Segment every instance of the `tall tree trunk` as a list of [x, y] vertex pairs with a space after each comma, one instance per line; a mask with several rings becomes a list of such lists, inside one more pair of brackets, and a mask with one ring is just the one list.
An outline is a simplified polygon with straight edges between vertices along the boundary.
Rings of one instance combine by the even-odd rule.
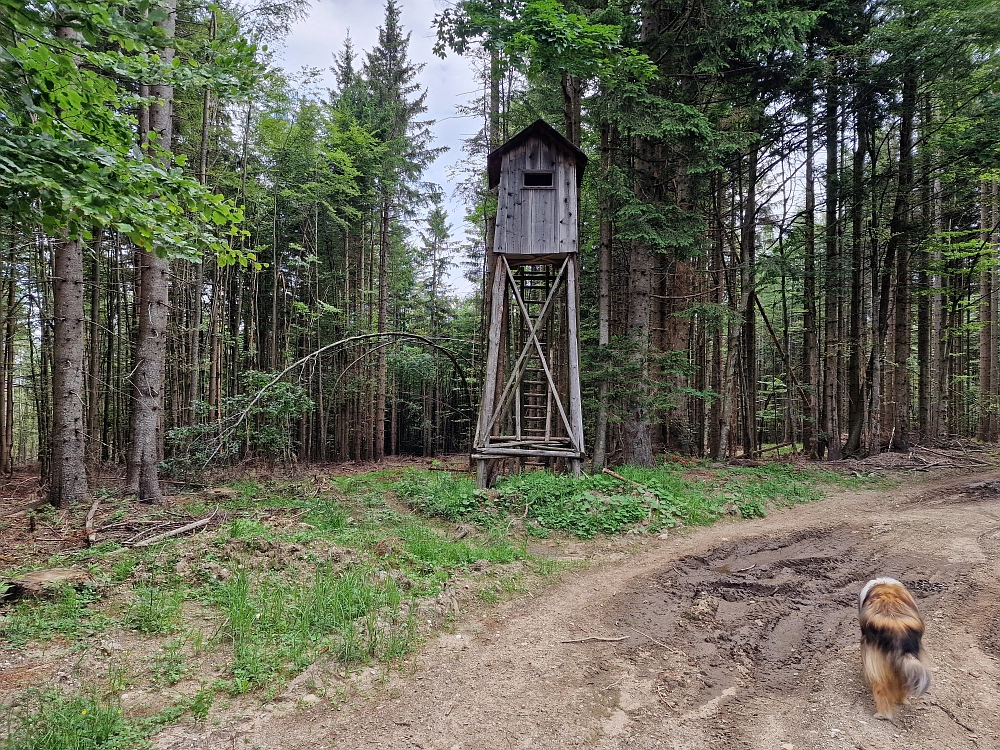
[[815, 252], [815, 213], [816, 209], [814, 163], [814, 123], [813, 104], [810, 100], [806, 126], [805, 212], [805, 234], [803, 292], [803, 348], [802, 352], [803, 406], [803, 450], [806, 456], [813, 459], [818, 458], [817, 428], [818, 424], [817, 393], [819, 384], [817, 367], [818, 359]]
[[[651, 394], [649, 361], [651, 296], [654, 259], [651, 251], [642, 241], [632, 240], [630, 244], [628, 282], [627, 332], [629, 348], [628, 358], [634, 380], [630, 385], [626, 414], [623, 425], [625, 462], [633, 465], [650, 467], [654, 465], [649, 406]], [[636, 194], [645, 197], [647, 184], [653, 177], [653, 144], [644, 139], [637, 139], [635, 145]]]
[[[712, 286], [710, 301], [714, 304], [722, 306], [727, 297], [728, 276], [725, 261], [726, 227], [723, 208], [725, 204], [725, 186], [722, 172], [717, 172], [712, 175], [712, 199], [713, 211], [712, 222], [713, 234], [710, 282]], [[723, 341], [724, 327], [721, 323], [714, 326], [710, 336], [712, 340], [710, 390], [717, 395], [711, 404], [707, 420], [707, 455], [715, 457], [721, 455], [722, 409], [724, 399], [723, 360]]]
[[993, 308], [994, 293], [993, 289], [995, 258], [991, 242], [992, 232], [990, 217], [991, 199], [989, 182], [983, 180], [980, 184], [980, 241], [982, 248], [979, 262], [982, 269], [979, 275], [978, 304], [979, 330], [978, 371], [979, 389], [977, 439], [986, 442], [992, 440], [991, 417], [994, 387], [992, 380], [993, 370], [993, 359], [1000, 354], [993, 349], [994, 337], [994, 319], [996, 312]]
[[[140, 502], [164, 503], [157, 475], [164, 388], [164, 365], [169, 303], [169, 265], [167, 260], [152, 252], [138, 252], [139, 290], [137, 303], [138, 329], [132, 383], [132, 398], [130, 424], [131, 442], [128, 453], [126, 484]], [[173, 86], [158, 84], [150, 86], [150, 95], [154, 100], [149, 107], [149, 126], [159, 137], [156, 144], [168, 154], [172, 145], [172, 110]], [[176, 0], [164, 0], [167, 18], [157, 23], [168, 40], [173, 38], [176, 19]], [[162, 60], [168, 64], [173, 60], [174, 50], [168, 47], [161, 51]]]
[[740, 235], [741, 261], [741, 282], [747, 302], [741, 314], [744, 320], [741, 338], [741, 357], [742, 361], [741, 376], [744, 432], [743, 437], [743, 450], [746, 457], [755, 457], [758, 447], [757, 406], [757, 389], [756, 294], [756, 239], [757, 193], [759, 147], [755, 145], [748, 156], [746, 193], [744, 201]]
[[863, 332], [864, 310], [863, 228], [865, 155], [867, 150], [867, 124], [863, 96], [859, 90], [855, 104], [855, 125], [857, 141], [853, 157], [852, 192], [851, 275], [850, 326], [849, 336], [850, 350], [848, 381], [848, 439], [843, 451], [848, 455], [857, 456], [863, 453], [862, 441], [866, 416], [866, 403], [863, 378], [863, 359], [864, 349]]
[[890, 243], [896, 242], [895, 260], [896, 274], [894, 315], [893, 390], [893, 426], [890, 448], [903, 451], [910, 447], [911, 380], [909, 370], [909, 361], [911, 341], [910, 278], [910, 250], [911, 238], [910, 195], [914, 179], [913, 152], [913, 134], [917, 87], [915, 72], [910, 72], [903, 77], [901, 106], [898, 189], [892, 217]]
[[[934, 402], [933, 395], [936, 390], [934, 378], [936, 372], [933, 342], [933, 335], [932, 256], [932, 251], [928, 248], [920, 253], [917, 309], [918, 391], [918, 424], [919, 440], [936, 440], [937, 435], [933, 427]], [[921, 237], [929, 235], [933, 218], [932, 183], [933, 185], [930, 139], [933, 130], [931, 101], [929, 95], [923, 99], [921, 124], [922, 136], [920, 150], [921, 163], [920, 178], [922, 225]]]
[[839, 92], [836, 80], [837, 72], [836, 60], [831, 58], [828, 63], [827, 101], [825, 119], [826, 175], [825, 278], [824, 306], [825, 322], [823, 397], [823, 439], [828, 460], [841, 460], [842, 454], [839, 413], [838, 384], [840, 347], [839, 332], [839, 302], [841, 278], [841, 262], [839, 256], [838, 218], [839, 186]]
[[[611, 129], [609, 123], [602, 123], [601, 134], [599, 218], [598, 317], [598, 345], [602, 351], [602, 366], [607, 367], [606, 353], [610, 338], [611, 259], [612, 229], [610, 199], [609, 192], [604, 182], [611, 164]], [[607, 378], [602, 378], [599, 384], [597, 420], [593, 459], [593, 470], [598, 473], [607, 465], [608, 394], [609, 384]]]
[[11, 243], [8, 253], [6, 283], [6, 302], [2, 328], [0, 328], [0, 393], [0, 475], [12, 475], [14, 462], [13, 449], [14, 401], [14, 351], [15, 343], [17, 303], [17, 267], [15, 245]]
[[1000, 265], [998, 265], [998, 245], [995, 234], [995, 228], [1000, 218], [1000, 190], [995, 178], [991, 183], [991, 219], [989, 223], [991, 235], [989, 239], [990, 247], [989, 257], [990, 261], [992, 296], [990, 380], [991, 384], [991, 397], [989, 427], [989, 441], [996, 442], [1000, 437]]
[[[377, 332], [381, 334], [387, 332], [388, 306], [388, 258], [390, 250], [390, 200], [384, 196], [381, 208], [379, 251]], [[374, 461], [381, 461], [385, 454], [385, 429], [387, 394], [387, 348], [382, 346], [378, 349], [377, 370], [377, 390], [374, 420]]]
[[65, 239], [56, 244], [53, 286], [54, 339], [52, 367], [53, 391], [53, 412], [49, 500], [57, 507], [68, 507], [85, 499], [87, 492], [86, 463], [86, 427], [84, 417], [84, 336], [83, 245], [80, 239]]
[[629, 356], [635, 380], [631, 385], [624, 425], [625, 451], [625, 461], [630, 464], [651, 467], [654, 463], [652, 452], [650, 416], [648, 406], [650, 394], [649, 373], [649, 333], [650, 298], [653, 264], [652, 252], [640, 242], [634, 240], [631, 244], [629, 269], [628, 335], [630, 351]]
[[[203, 316], [202, 301], [204, 290], [205, 270], [203, 258], [195, 261], [194, 277], [191, 292], [189, 359], [189, 379], [187, 413], [187, 424], [194, 424], [196, 420], [195, 410], [196, 404], [201, 398], [201, 328]], [[203, 91], [202, 114], [202, 123], [199, 153], [198, 178], [201, 185], [207, 185], [208, 159], [210, 128], [212, 113], [212, 100], [211, 91], [207, 88]], [[211, 14], [210, 35], [213, 40], [216, 34], [216, 16], [214, 10]]]
[[[86, 459], [86, 425], [84, 417], [84, 252], [82, 240], [67, 236], [54, 243], [53, 303], [52, 416], [49, 485], [49, 500], [55, 507], [68, 507], [87, 498]], [[79, 33], [68, 27], [57, 27], [56, 36], [62, 39], [78, 41]]]
[[100, 368], [101, 353], [100, 342], [100, 321], [101, 279], [100, 270], [103, 245], [103, 230], [99, 228], [94, 233], [92, 252], [90, 301], [89, 372], [87, 407], [87, 445], [88, 461], [93, 468], [100, 464], [101, 456], [101, 441], [98, 429], [98, 422], [100, 414], [100, 390], [99, 385], [101, 377]]
[[[752, 274], [752, 261], [756, 240], [756, 217], [757, 213], [756, 196], [757, 166], [759, 146], [755, 144], [748, 160], [748, 187], [743, 202], [741, 220], [739, 269], [740, 283], [740, 296], [736, 311], [743, 320], [749, 319], [750, 309], [755, 299]], [[719, 444], [715, 458], [723, 461], [730, 456], [730, 436], [732, 420], [739, 391], [736, 370], [742, 347], [741, 341], [746, 326], [734, 322], [730, 324], [725, 363], [721, 385], [720, 432]], [[731, 288], [730, 299], [735, 299]]]
[[583, 83], [580, 77], [568, 75], [564, 70], [561, 75], [561, 84], [564, 96], [564, 109], [565, 137], [576, 146], [581, 146], [581, 112]]

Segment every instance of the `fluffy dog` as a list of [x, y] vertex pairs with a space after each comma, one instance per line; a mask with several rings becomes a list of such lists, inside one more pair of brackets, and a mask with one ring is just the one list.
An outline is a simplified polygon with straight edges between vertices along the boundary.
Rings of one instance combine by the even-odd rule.
[[891, 719], [896, 706], [924, 693], [930, 685], [930, 674], [925, 664], [921, 641], [925, 627], [912, 596], [902, 583], [892, 578], [878, 578], [868, 582], [860, 592], [859, 603], [859, 615], [861, 631], [861, 652], [866, 680], [872, 689], [878, 718]]

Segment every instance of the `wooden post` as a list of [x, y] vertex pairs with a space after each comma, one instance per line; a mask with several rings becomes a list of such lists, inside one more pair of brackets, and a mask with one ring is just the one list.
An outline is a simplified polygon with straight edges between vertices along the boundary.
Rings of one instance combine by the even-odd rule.
[[[491, 430], [496, 392], [503, 306], [507, 280], [507, 264], [503, 255], [497, 255], [494, 269], [487, 348], [486, 374], [483, 388], [482, 401], [474, 446], [478, 447], [486, 444]], [[480, 459], [477, 463], [477, 483], [480, 489], [485, 489], [489, 481], [487, 461]]]
[[568, 258], [567, 269], [567, 306], [568, 340], [569, 391], [571, 434], [575, 448], [582, 454], [584, 450], [584, 441], [579, 359], [579, 337], [578, 333], [579, 319], [578, 296], [579, 282], [577, 272], [578, 257], [574, 254]]
[[[579, 338], [578, 334], [579, 320], [578, 294], [579, 284], [577, 270], [578, 256], [574, 254], [568, 258], [567, 271], [567, 306], [569, 385], [570, 418], [574, 447], [582, 457], [584, 453], [584, 441], [579, 359]], [[581, 460], [574, 459], [569, 462], [574, 477], [579, 478], [581, 474]]]

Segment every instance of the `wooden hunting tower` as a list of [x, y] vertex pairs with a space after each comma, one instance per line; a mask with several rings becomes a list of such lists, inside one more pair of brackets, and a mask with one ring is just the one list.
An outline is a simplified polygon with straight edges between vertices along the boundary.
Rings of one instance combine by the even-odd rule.
[[578, 192], [587, 160], [584, 153], [545, 122], [539, 119], [488, 156], [489, 188], [499, 187], [494, 253], [489, 272], [490, 282], [487, 365], [480, 413], [471, 456], [477, 461], [479, 486], [484, 487], [490, 480], [488, 461], [512, 458], [550, 464], [562, 460], [577, 475], [584, 452], [579, 364], [578, 305]]

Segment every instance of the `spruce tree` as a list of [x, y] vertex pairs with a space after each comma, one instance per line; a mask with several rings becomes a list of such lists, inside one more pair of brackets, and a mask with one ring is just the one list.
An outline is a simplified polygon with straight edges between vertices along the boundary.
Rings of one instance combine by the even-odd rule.
[[[393, 226], [419, 198], [419, 180], [425, 168], [439, 152], [429, 147], [431, 122], [416, 119], [426, 111], [426, 93], [415, 80], [423, 66], [412, 63], [408, 53], [410, 33], [403, 30], [400, 23], [400, 9], [395, 0], [387, 0], [383, 25], [379, 28], [379, 44], [367, 55], [363, 73], [368, 89], [369, 99], [364, 124], [383, 143], [383, 155], [375, 176], [375, 186], [378, 202], [378, 234], [377, 333], [384, 334], [388, 329], [390, 285], [389, 270]], [[384, 346], [377, 349], [376, 402], [374, 420], [374, 460], [381, 460], [385, 454], [385, 432], [387, 388], [387, 350]]]

